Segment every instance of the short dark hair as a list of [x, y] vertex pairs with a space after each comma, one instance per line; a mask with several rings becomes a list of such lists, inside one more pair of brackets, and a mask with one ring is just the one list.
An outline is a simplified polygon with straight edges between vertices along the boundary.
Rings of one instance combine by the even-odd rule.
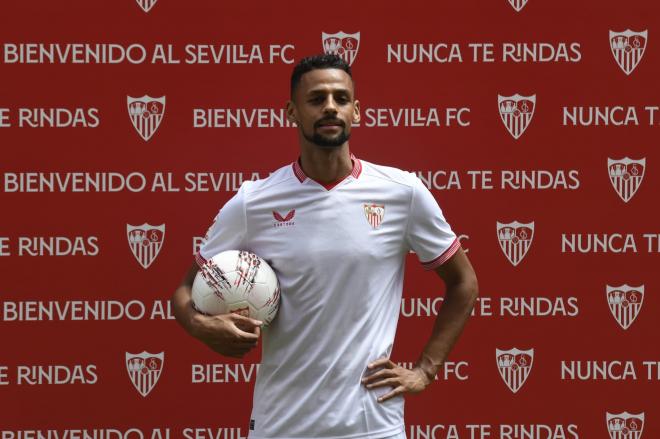
[[351, 68], [347, 62], [342, 58], [340, 56], [327, 54], [320, 54], [303, 58], [298, 63], [293, 70], [291, 78], [290, 92], [292, 98], [296, 89], [300, 82], [302, 75], [310, 71], [317, 69], [339, 69], [344, 71], [352, 78]]

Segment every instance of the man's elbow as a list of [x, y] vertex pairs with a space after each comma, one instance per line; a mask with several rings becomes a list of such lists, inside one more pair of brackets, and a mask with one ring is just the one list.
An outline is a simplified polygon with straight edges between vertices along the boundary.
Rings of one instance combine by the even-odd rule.
[[471, 309], [476, 301], [479, 294], [479, 289], [477, 277], [475, 272], [470, 266], [461, 271], [455, 280], [455, 284], [451, 289], [459, 295], [463, 301], [469, 304]]
[[473, 272], [464, 280], [465, 284], [464, 291], [465, 289], [465, 294], [472, 305], [474, 305], [479, 294], [479, 290], [478, 281], [475, 273]]

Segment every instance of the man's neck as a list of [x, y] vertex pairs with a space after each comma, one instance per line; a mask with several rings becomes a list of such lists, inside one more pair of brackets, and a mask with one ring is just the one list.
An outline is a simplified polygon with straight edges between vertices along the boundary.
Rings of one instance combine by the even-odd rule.
[[353, 166], [348, 147], [348, 142], [340, 147], [329, 149], [322, 149], [317, 146], [303, 147], [301, 149], [300, 163], [305, 175], [314, 180], [324, 184], [330, 184], [341, 180], [347, 176], [352, 172]]

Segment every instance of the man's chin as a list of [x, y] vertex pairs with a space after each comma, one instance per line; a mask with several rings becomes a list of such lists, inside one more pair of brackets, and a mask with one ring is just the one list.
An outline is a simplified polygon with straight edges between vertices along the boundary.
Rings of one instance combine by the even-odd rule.
[[350, 135], [344, 134], [346, 133], [342, 133], [335, 136], [331, 137], [324, 136], [317, 134], [307, 139], [312, 143], [322, 148], [328, 149], [332, 149], [341, 147], [345, 142], [349, 140]]
[[333, 149], [340, 148], [345, 142], [338, 143], [333, 141], [323, 140], [325, 141], [315, 141], [314, 144], [324, 149]]

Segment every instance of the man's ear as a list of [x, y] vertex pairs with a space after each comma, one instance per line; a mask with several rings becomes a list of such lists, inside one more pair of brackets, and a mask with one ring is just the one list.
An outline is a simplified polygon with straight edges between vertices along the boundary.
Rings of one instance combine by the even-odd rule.
[[355, 100], [354, 103], [353, 122], [354, 123], [359, 123], [361, 119], [360, 106], [360, 102], [357, 100]]
[[290, 100], [286, 102], [286, 113], [288, 121], [294, 123], [298, 126], [297, 114], [294, 103]]

